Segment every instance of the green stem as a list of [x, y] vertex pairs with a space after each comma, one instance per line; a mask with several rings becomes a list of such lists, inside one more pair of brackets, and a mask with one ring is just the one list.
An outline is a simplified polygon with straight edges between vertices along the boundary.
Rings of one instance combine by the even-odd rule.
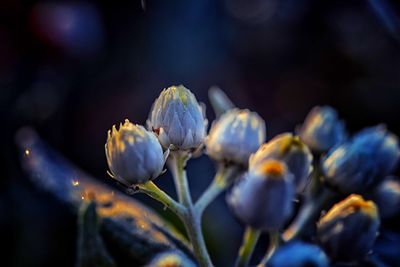
[[193, 250], [199, 263], [203, 267], [209, 267], [213, 266], [205, 244], [204, 238], [202, 232], [200, 220], [194, 213], [190, 212], [186, 220], [184, 220], [184, 225], [190, 240], [193, 247]]
[[240, 248], [239, 252], [238, 257], [235, 264], [236, 267], [244, 267], [248, 266], [250, 259], [260, 235], [260, 231], [252, 228], [248, 226], [245, 230], [243, 238], [243, 242]]
[[191, 197], [185, 169], [184, 168], [186, 160], [187, 159], [177, 154], [174, 154], [171, 158], [169, 163], [174, 179], [179, 201], [186, 209], [187, 211], [185, 215], [182, 220], [183, 222], [189, 238], [193, 247], [194, 253], [201, 267], [208, 267], [213, 266], [207, 250], [202, 232], [200, 219], [200, 215], [195, 211]]
[[296, 218], [286, 230], [283, 234], [283, 241], [287, 242], [294, 239], [300, 235], [304, 229], [306, 225], [320, 213], [322, 208], [333, 196], [332, 192], [328, 189], [323, 188], [321, 193], [316, 197], [307, 199], [299, 211]]
[[174, 154], [176, 155], [171, 154], [171, 158], [169, 162], [169, 166], [173, 175], [175, 185], [178, 197], [179, 202], [185, 206], [186, 207], [190, 207], [193, 205], [190, 193], [185, 168], [184, 170], [186, 159], [184, 156], [180, 156], [179, 154]]
[[210, 203], [214, 201], [222, 192], [226, 190], [228, 186], [232, 183], [233, 179], [231, 179], [233, 175], [237, 170], [237, 167], [232, 167], [220, 166], [212, 182], [197, 201], [195, 204], [195, 209], [201, 218], [204, 211]]
[[139, 191], [148, 195], [154, 199], [162, 203], [163, 204], [178, 216], [178, 217], [183, 218], [186, 212], [186, 208], [181, 204], [177, 202], [173, 199], [166, 193], [159, 188], [155, 183], [151, 181], [147, 182], [148, 183], [138, 185], [139, 189]]
[[269, 261], [279, 246], [280, 238], [279, 232], [277, 231], [272, 231], [268, 234], [270, 234], [270, 241], [268, 249], [264, 257], [260, 263], [257, 267], [261, 267], [266, 266]]

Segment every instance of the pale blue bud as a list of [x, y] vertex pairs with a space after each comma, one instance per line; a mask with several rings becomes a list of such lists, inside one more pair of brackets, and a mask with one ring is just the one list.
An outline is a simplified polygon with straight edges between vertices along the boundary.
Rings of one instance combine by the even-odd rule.
[[381, 218], [389, 218], [398, 214], [400, 214], [400, 181], [398, 177], [388, 177], [377, 186], [374, 190], [372, 195], [372, 199], [378, 207]]
[[143, 126], [131, 124], [127, 119], [125, 123], [120, 125], [118, 131], [114, 125], [108, 132], [108, 137], [105, 146], [105, 151], [109, 168], [114, 178], [126, 184], [133, 184], [144, 183], [158, 176], [162, 171], [164, 163], [164, 158], [162, 148], [156, 137], [153, 133], [148, 131]]
[[160, 142], [164, 148], [170, 148], [174, 150], [194, 150], [203, 144], [206, 135], [207, 121], [205, 117], [204, 111], [197, 101], [194, 95], [187, 89], [183, 85], [172, 86], [162, 91], [159, 97], [155, 100], [150, 113], [148, 123], [149, 128], [156, 133]]
[[231, 109], [224, 113], [218, 120], [213, 123], [206, 141], [207, 154], [214, 159], [220, 161], [232, 162], [247, 166], [249, 158], [252, 153], [256, 152], [260, 145], [265, 142], [266, 134], [265, 123], [259, 115], [246, 109], [245, 110], [237, 109]]
[[355, 261], [364, 257], [370, 252], [377, 236], [380, 223], [377, 206], [371, 201], [365, 201], [361, 196], [353, 194], [333, 206], [319, 221], [317, 225], [317, 238], [321, 246], [332, 260], [339, 261]]
[[284, 133], [275, 137], [265, 144], [260, 147], [255, 154], [251, 155], [249, 162], [249, 168], [251, 169], [268, 159], [274, 159], [281, 160], [285, 162], [289, 170], [294, 176], [294, 184], [298, 193], [302, 192], [309, 181], [311, 170], [312, 172], [312, 163], [313, 157], [308, 147], [300, 140], [298, 136], [294, 136], [290, 133]]
[[329, 267], [329, 261], [326, 255], [318, 246], [299, 241], [295, 241], [287, 244], [283, 246], [278, 249], [270, 260], [267, 266], [274, 267], [307, 267], [311, 266], [316, 267]]
[[321, 168], [327, 183], [345, 193], [361, 192], [377, 184], [381, 179], [392, 171], [396, 165], [399, 157], [399, 150], [397, 137], [389, 132], [383, 126], [379, 126], [366, 129], [355, 135], [352, 140], [331, 149], [322, 160]]
[[174, 251], [169, 251], [163, 252], [155, 256], [151, 261], [146, 267], [196, 267], [196, 266], [192, 260], [191, 260], [185, 255], [182, 252], [173, 250]]
[[293, 209], [294, 188], [293, 185], [293, 176], [288, 170], [284, 162], [273, 160], [267, 160], [244, 175], [240, 181], [235, 185], [230, 193], [227, 197], [227, 201], [233, 213], [244, 223], [256, 229], [265, 230], [276, 230], [280, 229], [291, 214]]
[[303, 142], [312, 150], [318, 152], [324, 152], [328, 150], [332, 147], [344, 141], [345, 137], [345, 130], [343, 122], [339, 120], [337, 114], [336, 110], [331, 107], [327, 106], [320, 107], [318, 106], [313, 108], [306, 118], [305, 122], [304, 122], [299, 131], [299, 135]]

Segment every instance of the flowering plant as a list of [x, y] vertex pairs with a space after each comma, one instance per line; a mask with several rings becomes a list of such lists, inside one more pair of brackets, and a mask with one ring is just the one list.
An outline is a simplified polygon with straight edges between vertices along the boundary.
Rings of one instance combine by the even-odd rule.
[[[270, 237], [270, 246], [259, 266], [324, 266], [337, 262], [351, 263], [373, 261], [372, 247], [379, 231], [380, 219], [397, 213], [400, 208], [400, 183], [397, 177], [389, 176], [394, 170], [400, 156], [398, 138], [381, 125], [365, 129], [348, 139], [344, 125], [332, 107], [315, 107], [295, 133], [283, 133], [266, 142], [266, 124], [257, 113], [235, 107], [223, 92], [218, 89], [210, 90], [210, 99], [217, 116], [208, 133], [204, 107], [185, 86], [173, 86], [163, 90], [152, 106], [146, 128], [133, 124], [127, 120], [117, 129], [114, 125], [108, 134], [105, 150], [111, 177], [128, 189], [129, 193], [144, 193], [159, 201], [177, 215], [184, 225], [196, 259], [196, 263], [181, 253], [164, 253], [155, 257], [150, 266], [213, 266], [205, 244], [201, 226], [202, 215], [206, 207], [220, 194], [227, 190], [227, 202], [232, 212], [246, 227], [235, 266], [247, 266], [260, 234], [267, 233]], [[191, 158], [204, 152], [217, 163], [218, 168], [213, 181], [197, 201], [192, 199], [185, 167]], [[179, 200], [174, 199], [157, 186], [155, 179], [163, 173], [164, 163], [172, 173]], [[311, 225], [317, 227], [310, 233], [304, 230]], [[323, 209], [331, 207], [326, 214], [322, 214]]]

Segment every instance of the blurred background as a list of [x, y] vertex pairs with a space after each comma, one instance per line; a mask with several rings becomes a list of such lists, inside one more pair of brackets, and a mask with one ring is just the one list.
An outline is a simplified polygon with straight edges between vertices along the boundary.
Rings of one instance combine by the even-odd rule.
[[[206, 95], [209, 87], [215, 85], [223, 89], [238, 106], [256, 111], [266, 120], [268, 139], [284, 131], [293, 131], [314, 105], [328, 104], [335, 107], [351, 132], [383, 122], [396, 134], [400, 134], [400, 2], [384, 0], [335, 1], [295, 0], [155, 1], [151, 0], [113, 1], [38, 1], [2, 0], [0, 6], [0, 104], [2, 125], [0, 154], [3, 165], [0, 181], [0, 235], [5, 248], [5, 266], [74, 266], [76, 251], [76, 218], [50, 195], [35, 187], [21, 170], [13, 137], [17, 129], [25, 125], [33, 126], [47, 142], [84, 170], [101, 180], [111, 184], [106, 174], [107, 167], [104, 150], [107, 129], [127, 118], [136, 123], [144, 124], [152, 103], [162, 89], [171, 85], [183, 84], [194, 92], [199, 100], [208, 104], [207, 116], [210, 122], [215, 118]], [[204, 225], [208, 243], [217, 266], [229, 266], [234, 259], [241, 241], [242, 227], [230, 214], [222, 197], [207, 210]], [[188, 170], [194, 198], [198, 197], [213, 177], [214, 165], [206, 156], [191, 161]], [[167, 174], [156, 181], [161, 187], [174, 194], [171, 177]], [[160, 205], [147, 198], [138, 197], [170, 219], [174, 219]], [[259, 250], [263, 251], [266, 241], [262, 241]], [[395, 229], [393, 221], [386, 224]]]

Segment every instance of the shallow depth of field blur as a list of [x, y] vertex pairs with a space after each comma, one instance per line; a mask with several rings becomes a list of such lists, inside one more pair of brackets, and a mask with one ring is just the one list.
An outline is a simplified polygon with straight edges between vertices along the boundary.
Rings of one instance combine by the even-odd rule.
[[[387, 0], [327, 1], [307, 0], [145, 1], [133, 0], [126, 3], [115, 1], [34, 1], [2, 0], [0, 6], [0, 103], [2, 127], [1, 133], [0, 218], [0, 236], [5, 248], [2, 252], [1, 266], [73, 266], [76, 253], [76, 218], [51, 196], [35, 187], [21, 170], [13, 138], [16, 130], [23, 125], [33, 126], [47, 142], [88, 173], [113, 186], [106, 173], [107, 167], [104, 149], [107, 129], [126, 118], [136, 123], [144, 124], [152, 103], [162, 89], [171, 85], [183, 84], [195, 94], [198, 100], [206, 103], [208, 120], [212, 121], [214, 116], [207, 98], [207, 89], [216, 84], [227, 93], [237, 106], [257, 111], [266, 121], [268, 139], [284, 131], [292, 131], [315, 105], [328, 104], [336, 108], [351, 132], [383, 122], [396, 134], [400, 135], [400, 2]], [[206, 241], [217, 266], [229, 266], [234, 259], [241, 241], [243, 228], [229, 212], [222, 195], [206, 212], [204, 221]], [[189, 181], [195, 199], [213, 178], [214, 164], [204, 156], [188, 164]], [[167, 174], [157, 178], [157, 184], [174, 195], [171, 177]], [[162, 212], [162, 206], [145, 196], [135, 196], [171, 219], [170, 212]], [[399, 216], [385, 223], [389, 229], [398, 231]], [[256, 253], [264, 253], [263, 238]]]

